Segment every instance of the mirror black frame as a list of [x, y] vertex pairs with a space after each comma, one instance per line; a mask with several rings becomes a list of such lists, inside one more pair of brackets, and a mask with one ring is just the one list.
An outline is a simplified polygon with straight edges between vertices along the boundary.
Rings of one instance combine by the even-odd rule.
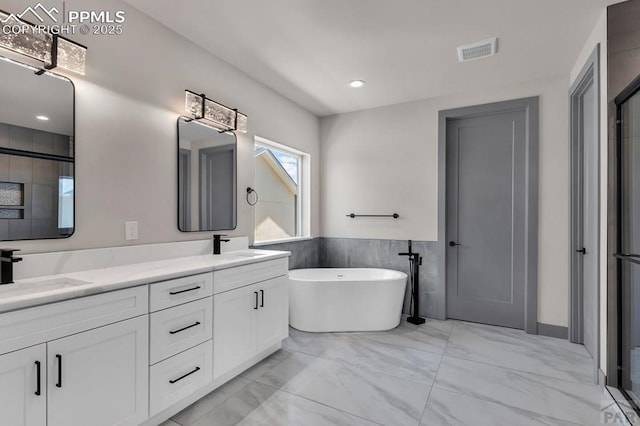
[[[50, 70], [38, 76], [42, 77], [46, 75], [66, 81], [71, 84], [72, 94], [72, 118], [73, 140], [72, 148], [73, 150], [73, 177], [74, 181], [73, 202], [73, 226], [70, 233], [62, 236], [54, 237], [32, 238], [23, 238], [7, 240], [0, 240], [0, 242], [7, 241], [23, 241], [46, 240], [56, 240], [67, 239], [75, 234], [77, 227], [77, 213], [76, 184], [77, 178], [76, 155], [76, 146], [77, 142], [76, 131], [76, 88], [74, 82], [67, 76], [56, 73]], [[33, 69], [34, 73], [38, 70], [31, 65], [27, 64], [6, 56], [0, 55], [0, 60], [17, 66], [24, 67], [26, 71]], [[0, 146], [0, 154], [13, 155], [8, 149], [4, 149]], [[37, 157], [37, 152], [34, 152], [34, 157]]]
[[215, 228], [207, 229], [185, 230], [181, 229], [180, 216], [181, 205], [180, 200], [181, 183], [180, 162], [181, 153], [180, 152], [180, 123], [188, 123], [196, 120], [192, 118], [184, 116], [179, 116], [176, 122], [176, 181], [177, 185], [176, 202], [176, 221], [178, 230], [185, 233], [190, 232], [230, 231], [236, 229], [238, 224], [237, 215], [238, 196], [237, 187], [237, 173], [238, 169], [237, 150], [237, 135], [230, 131], [222, 131], [212, 126], [199, 122], [198, 125], [209, 127], [213, 132], [222, 133], [226, 133], [234, 137], [235, 141], [233, 152], [233, 166], [234, 170], [233, 183], [233, 207], [233, 228]]

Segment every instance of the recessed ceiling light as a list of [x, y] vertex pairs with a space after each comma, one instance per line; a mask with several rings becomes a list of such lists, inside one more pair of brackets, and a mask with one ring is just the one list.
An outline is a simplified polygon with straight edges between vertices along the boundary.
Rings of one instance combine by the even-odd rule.
[[361, 80], [354, 80], [349, 83], [349, 85], [353, 88], [358, 88], [363, 87], [366, 83], [365, 81]]
[[39, 115], [35, 117], [39, 120], [45, 121], [47, 121], [50, 119], [46, 116], [42, 115]]

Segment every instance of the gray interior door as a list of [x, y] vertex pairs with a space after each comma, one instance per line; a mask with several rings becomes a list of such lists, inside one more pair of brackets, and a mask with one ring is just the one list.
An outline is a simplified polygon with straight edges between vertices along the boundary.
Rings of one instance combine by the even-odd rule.
[[571, 266], [571, 287], [569, 337], [570, 342], [583, 344], [593, 359], [594, 379], [597, 383], [598, 374], [599, 280], [599, 211], [600, 207], [599, 194], [600, 177], [599, 170], [599, 67], [599, 51], [597, 46], [569, 91], [571, 126], [571, 237], [570, 244]]
[[448, 121], [446, 133], [447, 213], [447, 316], [451, 318], [523, 329], [525, 321], [526, 243], [526, 166], [526, 112], [519, 110]]

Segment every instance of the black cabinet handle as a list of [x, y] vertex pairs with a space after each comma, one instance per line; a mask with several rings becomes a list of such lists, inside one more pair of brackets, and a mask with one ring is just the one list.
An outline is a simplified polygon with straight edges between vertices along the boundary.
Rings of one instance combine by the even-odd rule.
[[196, 367], [195, 369], [191, 371], [176, 379], [170, 380], [169, 381], [170, 384], [173, 384], [195, 373], [200, 370], [200, 367]]
[[200, 286], [197, 286], [195, 287], [183, 290], [172, 292], [168, 293], [171, 295], [175, 295], [183, 293], [197, 290], [201, 288]]
[[576, 252], [579, 253], [584, 254], [582, 255], [586, 254], [586, 248], [581, 248], [583, 249], [577, 249]]
[[195, 322], [195, 323], [177, 330], [169, 331], [169, 334], [173, 334], [172, 335], [186, 330], [199, 325], [202, 324], [199, 322]]
[[254, 292], [255, 296], [255, 303], [254, 310], [257, 310], [258, 308], [258, 292]]
[[39, 361], [35, 361], [36, 368], [36, 372], [37, 378], [36, 376], [37, 384], [35, 394], [35, 395], [40, 396], [41, 394], [41, 362]]
[[62, 356], [59, 354], [56, 355], [56, 356], [58, 367], [58, 377], [56, 385], [56, 387], [61, 388], [62, 386]]
[[454, 242], [455, 241], [450, 241], [449, 244], [450, 247], [453, 247], [461, 245], [461, 244]]
[[260, 290], [261, 296], [261, 302], [260, 307], [264, 307], [264, 290]]

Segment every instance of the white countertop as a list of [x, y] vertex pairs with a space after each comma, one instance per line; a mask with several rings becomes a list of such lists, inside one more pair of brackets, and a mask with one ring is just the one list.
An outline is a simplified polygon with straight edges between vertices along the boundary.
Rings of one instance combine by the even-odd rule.
[[276, 259], [290, 256], [290, 252], [282, 251], [248, 249], [228, 252], [217, 256], [211, 254], [140, 263], [54, 275], [22, 280], [17, 280], [14, 284], [0, 285], [0, 312], [5, 312], [121, 289], [191, 275]]

